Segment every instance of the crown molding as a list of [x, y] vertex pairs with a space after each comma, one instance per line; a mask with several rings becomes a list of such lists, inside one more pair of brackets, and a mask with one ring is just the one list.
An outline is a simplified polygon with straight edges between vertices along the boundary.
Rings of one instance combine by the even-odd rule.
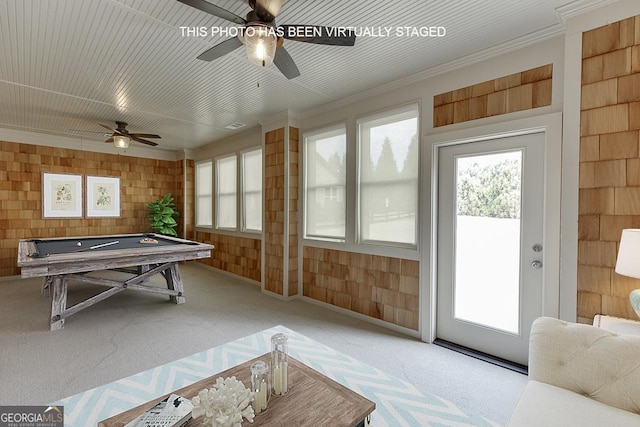
[[576, 0], [574, 1], [554, 9], [564, 24], [569, 19], [588, 12], [617, 2], [619, 0]]

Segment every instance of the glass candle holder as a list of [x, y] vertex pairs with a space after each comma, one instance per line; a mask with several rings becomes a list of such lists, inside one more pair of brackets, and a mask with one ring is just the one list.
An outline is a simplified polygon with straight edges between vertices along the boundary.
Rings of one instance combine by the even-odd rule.
[[271, 390], [272, 394], [276, 396], [281, 396], [286, 394], [288, 390], [288, 338], [284, 333], [279, 333], [271, 336], [271, 371], [272, 375]]
[[254, 393], [253, 408], [256, 415], [267, 409], [267, 407], [270, 395], [269, 378], [269, 369], [267, 363], [261, 361], [257, 361], [251, 365], [251, 391]]

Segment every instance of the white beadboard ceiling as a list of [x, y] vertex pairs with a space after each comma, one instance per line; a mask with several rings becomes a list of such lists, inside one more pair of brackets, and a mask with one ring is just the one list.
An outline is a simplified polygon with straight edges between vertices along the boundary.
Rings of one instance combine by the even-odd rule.
[[[285, 46], [300, 70], [301, 76], [288, 81], [274, 66], [264, 69], [249, 63], [242, 48], [212, 62], [202, 62], [195, 57], [227, 37], [184, 37], [180, 27], [206, 27], [227, 28], [237, 26], [174, 0], [0, 0], [0, 128], [100, 141], [106, 139], [99, 123], [115, 127], [115, 121], [129, 122], [129, 132], [156, 133], [162, 136], [158, 148], [173, 150], [194, 149], [237, 133], [224, 127], [238, 121], [250, 127], [283, 111], [303, 112], [432, 69], [446, 69], [447, 65], [509, 43], [543, 39], [563, 32], [563, 22], [556, 9], [571, 2], [567, 0], [444, 0], [431, 1], [389, 0], [286, 0], [277, 19], [277, 24], [312, 24], [328, 26], [350, 26], [378, 31], [379, 27], [406, 27], [444, 26], [447, 34], [443, 38], [359, 36], [354, 47], [323, 46], [285, 40]], [[250, 9], [245, 0], [208, 0], [214, 4], [243, 17]], [[579, 0], [580, 8], [604, 0]]]

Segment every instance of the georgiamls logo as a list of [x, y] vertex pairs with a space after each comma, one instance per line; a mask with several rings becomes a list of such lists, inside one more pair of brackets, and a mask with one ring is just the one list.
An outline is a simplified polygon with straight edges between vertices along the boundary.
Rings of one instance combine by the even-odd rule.
[[0, 406], [0, 427], [17, 427], [21, 426], [38, 427], [63, 427], [64, 423], [64, 408], [61, 406]]

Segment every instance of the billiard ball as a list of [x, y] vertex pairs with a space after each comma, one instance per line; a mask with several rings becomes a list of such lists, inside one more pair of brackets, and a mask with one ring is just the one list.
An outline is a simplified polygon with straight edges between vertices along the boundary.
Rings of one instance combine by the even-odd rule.
[[77, 244], [75, 244], [79, 247], [83, 245], [82, 244], [81, 242], [77, 242]]

